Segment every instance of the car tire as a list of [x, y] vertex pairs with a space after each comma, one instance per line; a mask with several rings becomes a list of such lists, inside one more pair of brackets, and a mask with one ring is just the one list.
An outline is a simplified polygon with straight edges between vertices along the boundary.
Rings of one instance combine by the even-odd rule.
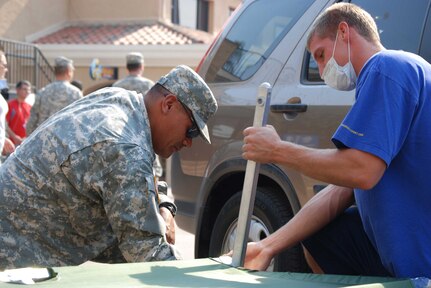
[[[258, 241], [264, 238], [278, 229], [290, 220], [293, 216], [292, 208], [285, 198], [278, 193], [271, 192], [270, 188], [258, 187], [256, 193], [254, 209], [251, 221], [249, 237], [248, 241]], [[228, 252], [233, 249], [239, 212], [241, 197], [241, 190], [232, 196], [225, 204], [222, 208], [215, 222], [211, 235], [209, 250], [209, 255], [215, 257], [219, 256]], [[280, 254], [274, 258], [267, 270], [273, 271], [308, 272], [308, 267], [305, 263], [302, 247], [297, 245]]]

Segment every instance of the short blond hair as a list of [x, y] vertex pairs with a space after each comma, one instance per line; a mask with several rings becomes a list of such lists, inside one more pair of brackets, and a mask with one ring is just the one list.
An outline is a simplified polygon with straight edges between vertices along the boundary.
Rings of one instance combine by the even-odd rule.
[[326, 10], [317, 17], [313, 24], [307, 40], [307, 48], [309, 48], [311, 38], [315, 35], [321, 38], [326, 38], [335, 39], [337, 29], [340, 23], [344, 21], [351, 27], [355, 28], [356, 31], [367, 40], [374, 43], [380, 43], [380, 39], [376, 23], [370, 14], [358, 6], [350, 3], [336, 3], [327, 8]]

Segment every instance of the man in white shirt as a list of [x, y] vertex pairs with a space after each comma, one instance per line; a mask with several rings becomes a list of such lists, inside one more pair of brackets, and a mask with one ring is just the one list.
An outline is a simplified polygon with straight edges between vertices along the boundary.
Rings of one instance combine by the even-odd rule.
[[[3, 151], [0, 154], [8, 155], [14, 151], [15, 147], [11, 140], [6, 137], [6, 115], [8, 111], [8, 105], [2, 94], [0, 97], [0, 152]], [[4, 52], [0, 50], [0, 85], [2, 85], [1, 89], [7, 88], [7, 82], [5, 77], [7, 70], [8, 72], [7, 65], [7, 61]], [[1, 164], [1, 158], [0, 161]]]

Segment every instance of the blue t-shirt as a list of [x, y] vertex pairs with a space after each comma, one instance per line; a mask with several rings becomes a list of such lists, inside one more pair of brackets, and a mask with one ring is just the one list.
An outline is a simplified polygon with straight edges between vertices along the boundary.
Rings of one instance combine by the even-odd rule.
[[370, 153], [385, 161], [387, 168], [383, 176], [376, 186], [369, 190], [355, 189], [355, 197], [366, 232], [379, 254], [386, 269], [397, 277], [410, 277], [425, 276], [431, 278], [431, 186], [429, 180], [431, 180], [431, 65], [417, 55], [400, 51], [385, 50], [375, 55], [365, 64], [358, 78], [355, 103], [333, 136], [333, 141], [338, 148], [349, 147]]

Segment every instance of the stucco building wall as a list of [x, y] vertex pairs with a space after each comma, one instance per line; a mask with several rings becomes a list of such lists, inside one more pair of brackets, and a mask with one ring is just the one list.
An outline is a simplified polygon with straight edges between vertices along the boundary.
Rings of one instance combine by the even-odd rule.
[[[56, 31], [71, 23], [103, 23], [130, 22], [156, 20], [169, 23], [171, 18], [171, 0], [0, 0], [0, 37], [20, 41], [29, 42]], [[125, 46], [103, 45], [97, 46], [56, 44], [52, 45], [38, 45], [51, 64], [56, 56], [65, 56], [74, 60], [76, 69], [75, 78], [83, 82], [84, 88], [95, 87], [107, 81], [103, 79], [97, 80], [91, 79], [89, 75], [90, 62], [97, 57], [103, 66], [118, 66], [119, 78], [124, 77], [127, 73], [125, 66], [125, 55], [132, 51], [138, 51], [144, 54], [146, 67], [143, 75], [155, 81], [178, 64], [185, 64], [195, 68], [206, 51], [210, 43], [205, 44], [156, 46], [152, 45], [142, 46]], [[216, 36], [233, 9], [239, 5], [242, 0], [208, 0], [209, 8], [209, 32]]]

